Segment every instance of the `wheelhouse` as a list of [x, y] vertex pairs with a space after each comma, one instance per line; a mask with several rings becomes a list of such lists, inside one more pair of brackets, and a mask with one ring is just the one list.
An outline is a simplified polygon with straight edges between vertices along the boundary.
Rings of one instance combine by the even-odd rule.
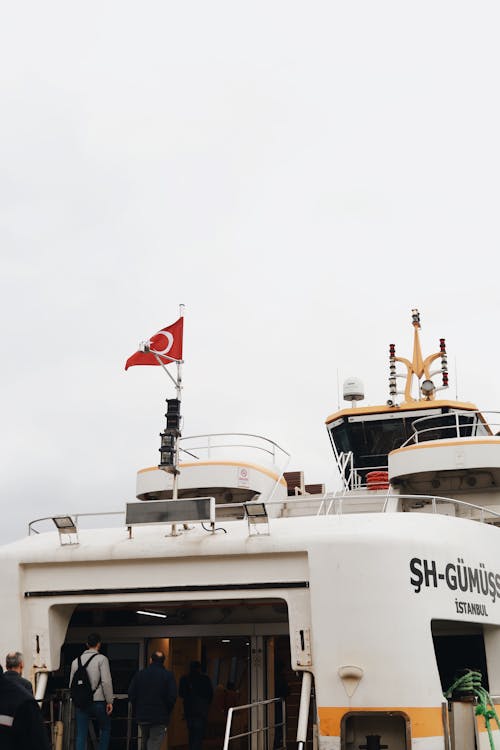
[[409, 408], [393, 407], [381, 407], [346, 409], [338, 412], [327, 419], [327, 427], [332, 447], [342, 479], [351, 488], [366, 484], [368, 472], [387, 471], [389, 453], [416, 439], [430, 441], [451, 439], [457, 436], [465, 437], [491, 435], [492, 431], [473, 404], [461, 404], [444, 402], [433, 402], [431, 409], [428, 402], [414, 403]]

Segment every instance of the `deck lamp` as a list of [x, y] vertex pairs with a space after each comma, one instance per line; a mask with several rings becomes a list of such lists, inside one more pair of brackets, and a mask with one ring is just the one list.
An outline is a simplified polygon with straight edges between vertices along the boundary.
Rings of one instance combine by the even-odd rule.
[[245, 510], [248, 517], [254, 519], [267, 519], [268, 517], [266, 508], [265, 503], [245, 503]]
[[[249, 531], [250, 534], [269, 533], [269, 524], [268, 526], [269, 519], [265, 503], [257, 502], [250, 502], [244, 504], [245, 511], [248, 523]], [[267, 528], [264, 532], [259, 532], [255, 527], [261, 524], [266, 524]]]
[[78, 544], [78, 533], [76, 523], [70, 516], [60, 516], [56, 517], [52, 517], [52, 520], [57, 529], [59, 536], [60, 545], [73, 544]]
[[425, 398], [429, 399], [436, 389], [432, 380], [427, 379], [422, 382], [421, 386], [421, 390], [422, 394]]
[[76, 526], [74, 520], [69, 516], [62, 516], [58, 517], [53, 517], [52, 520], [60, 533], [67, 533], [69, 534], [77, 532]]

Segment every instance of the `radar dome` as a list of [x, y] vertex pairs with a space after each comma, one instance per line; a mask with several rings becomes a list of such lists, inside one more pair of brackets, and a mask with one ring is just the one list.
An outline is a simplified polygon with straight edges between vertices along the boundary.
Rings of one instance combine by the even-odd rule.
[[349, 401], [358, 401], [364, 399], [364, 387], [362, 382], [359, 378], [353, 377], [349, 377], [344, 381], [343, 388], [343, 396], [344, 400]]

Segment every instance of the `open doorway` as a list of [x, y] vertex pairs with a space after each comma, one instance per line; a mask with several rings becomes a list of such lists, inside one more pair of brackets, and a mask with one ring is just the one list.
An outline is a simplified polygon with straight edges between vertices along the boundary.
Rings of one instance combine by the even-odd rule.
[[[213, 690], [213, 699], [210, 706], [203, 746], [208, 750], [218, 750], [222, 747], [228, 711], [229, 708], [251, 702], [252, 687], [251, 682], [251, 655], [254, 637], [250, 636], [228, 636], [222, 637], [192, 638], [186, 637], [171, 638], [169, 646], [169, 667], [174, 674], [178, 686], [182, 675], [188, 673], [190, 661], [199, 661], [203, 672], [210, 678]], [[170, 722], [168, 734], [168, 750], [188, 750], [188, 734], [185, 720], [182, 700], [178, 699]], [[238, 715], [239, 728], [242, 733], [248, 731], [248, 714], [245, 712]], [[148, 651], [150, 647], [158, 648], [156, 643], [152, 641], [148, 645]]]
[[[137, 724], [128, 720], [128, 686], [136, 671], [147, 666], [151, 653], [158, 649], [165, 654], [165, 666], [173, 672], [178, 686], [181, 676], [187, 672], [191, 661], [200, 661], [204, 672], [209, 676], [214, 690], [204, 744], [205, 750], [219, 750], [223, 744], [228, 708], [272, 698], [283, 689], [278, 686], [285, 680], [287, 685], [286, 704], [287, 738], [294, 741], [300, 696], [300, 678], [291, 669], [287, 604], [279, 599], [225, 600], [112, 604], [76, 607], [61, 652], [61, 667], [51, 678], [47, 692], [67, 691], [71, 662], [83, 650], [87, 634], [96, 630], [102, 637], [102, 651], [109, 657], [115, 692], [115, 709], [113, 713], [111, 750], [123, 750], [130, 736], [130, 750], [137, 749]], [[170, 722], [166, 747], [170, 750], [188, 750], [188, 737], [182, 701], [178, 700]], [[239, 711], [236, 722], [242, 734], [250, 730], [254, 717], [249, 711]], [[231, 745], [231, 750], [247, 750], [252, 744], [246, 737]], [[66, 737], [75, 734], [70, 725], [66, 730]], [[273, 738], [269, 738], [268, 747], [273, 750]]]
[[447, 691], [458, 677], [467, 670], [479, 671], [482, 676], [482, 686], [489, 691], [489, 683], [483, 629], [481, 624], [452, 621], [434, 620], [431, 624], [431, 628], [436, 660], [443, 692]]

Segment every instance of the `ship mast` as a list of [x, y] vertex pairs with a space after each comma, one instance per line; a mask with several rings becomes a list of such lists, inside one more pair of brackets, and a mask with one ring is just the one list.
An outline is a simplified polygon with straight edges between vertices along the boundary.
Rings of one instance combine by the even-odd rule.
[[[390, 370], [389, 383], [389, 388], [391, 399], [398, 394], [404, 395], [404, 403], [408, 404], [420, 400], [434, 400], [437, 392], [448, 387], [448, 376], [446, 346], [444, 338], [440, 338], [440, 346], [439, 351], [433, 353], [424, 358], [422, 352], [420, 337], [420, 314], [418, 309], [412, 309], [412, 324], [414, 329], [413, 352], [412, 362], [403, 357], [395, 356], [395, 344], [390, 344], [389, 351]], [[412, 394], [413, 379], [416, 378], [421, 398], [415, 398]], [[396, 378], [405, 378], [405, 387], [403, 392], [396, 389]], [[396, 362], [402, 363], [406, 368], [406, 374], [396, 374]], [[439, 372], [442, 376], [442, 386], [436, 387], [432, 379]], [[438, 358], [442, 359], [440, 369], [431, 371], [430, 366]]]

